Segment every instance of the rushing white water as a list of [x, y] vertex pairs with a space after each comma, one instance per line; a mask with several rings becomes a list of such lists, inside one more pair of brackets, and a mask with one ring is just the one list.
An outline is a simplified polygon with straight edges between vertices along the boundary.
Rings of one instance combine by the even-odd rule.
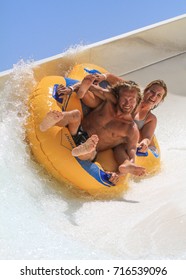
[[186, 140], [185, 111], [186, 97], [169, 94], [164, 103], [155, 111], [158, 118], [158, 125], [156, 134], [159, 141], [162, 153], [162, 171], [158, 175], [139, 182], [131, 181], [129, 190], [116, 200], [97, 200], [66, 185], [61, 185], [48, 175], [31, 157], [28, 146], [25, 140], [24, 122], [27, 116], [26, 100], [29, 92], [35, 84], [32, 69], [32, 64], [21, 62], [16, 66], [0, 97], [0, 188], [0, 259], [186, 259], [186, 201], [185, 178]]

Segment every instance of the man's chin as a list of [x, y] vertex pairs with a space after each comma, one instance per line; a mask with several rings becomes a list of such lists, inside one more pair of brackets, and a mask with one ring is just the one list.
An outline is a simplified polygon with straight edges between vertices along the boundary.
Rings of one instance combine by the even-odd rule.
[[125, 113], [131, 113], [132, 111], [130, 107], [130, 109], [128, 108], [122, 108], [122, 112]]

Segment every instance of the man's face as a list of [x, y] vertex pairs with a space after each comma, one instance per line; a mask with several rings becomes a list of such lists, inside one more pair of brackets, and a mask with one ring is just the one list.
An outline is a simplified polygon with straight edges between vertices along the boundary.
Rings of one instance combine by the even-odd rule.
[[132, 113], [137, 104], [137, 92], [134, 88], [134, 90], [126, 90], [120, 89], [119, 95], [118, 106], [121, 112], [126, 113]]

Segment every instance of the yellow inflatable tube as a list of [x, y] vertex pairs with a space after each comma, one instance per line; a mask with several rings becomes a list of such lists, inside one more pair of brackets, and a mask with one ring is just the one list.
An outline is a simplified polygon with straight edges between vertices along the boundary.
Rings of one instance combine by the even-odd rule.
[[[113, 186], [109, 181], [107, 175], [103, 170], [112, 171], [116, 171], [117, 167], [112, 150], [99, 153], [95, 163], [87, 161], [81, 161], [75, 158], [71, 154], [71, 150], [76, 146], [67, 128], [52, 127], [45, 132], [41, 132], [39, 128], [40, 123], [48, 112], [52, 110], [64, 110], [69, 111], [75, 109], [79, 109], [83, 116], [81, 103], [75, 92], [68, 96], [64, 96], [60, 104], [54, 97], [53, 93], [55, 85], [62, 84], [65, 86], [69, 85], [69, 79], [82, 80], [87, 75], [87, 71], [98, 71], [102, 73], [108, 72], [104, 69], [92, 64], [79, 64], [81, 65], [76, 65], [68, 75], [68, 78], [57, 76], [49, 76], [42, 79], [35, 90], [31, 94], [28, 101], [29, 109], [30, 114], [26, 124], [27, 137], [32, 151], [37, 161], [45, 167], [45, 169], [57, 179], [62, 182], [66, 182], [97, 197], [115, 197], [117, 196], [127, 189], [128, 175], [121, 177], [117, 185]], [[147, 171], [151, 173], [158, 169], [160, 165], [160, 161], [159, 157], [155, 157], [150, 151], [147, 156], [137, 156], [136, 160], [138, 164], [146, 167]], [[156, 148], [159, 154], [159, 147], [156, 139], [154, 139]]]
[[[35, 90], [31, 94], [28, 102], [30, 115], [27, 121], [26, 129], [27, 131], [27, 137], [32, 151], [37, 161], [44, 166], [49, 173], [62, 182], [68, 182], [80, 189], [85, 191], [94, 196], [103, 197], [109, 196], [110, 197], [117, 196], [127, 188], [128, 176], [123, 176], [115, 187], [109, 182], [105, 172], [102, 170], [104, 169], [112, 171], [116, 168], [112, 151], [107, 151], [99, 154], [96, 163], [85, 161], [79, 161], [71, 155], [71, 150], [76, 146], [67, 128], [52, 127], [45, 132], [41, 132], [39, 128], [40, 123], [48, 112], [52, 110], [60, 110], [62, 109], [68, 111], [74, 109], [78, 109], [82, 112], [81, 102], [74, 92], [70, 97], [66, 95], [61, 104], [54, 99], [52, 95], [54, 86], [56, 84], [61, 84], [66, 85], [66, 79], [58, 76], [49, 76], [42, 79]], [[82, 70], [82, 65], [73, 69], [72, 73], [76, 79], [80, 80], [88, 73], [84, 70]], [[104, 69], [95, 65], [84, 64], [83, 68], [91, 66], [91, 69], [95, 69], [102, 73], [106, 72]]]
[[156, 137], [154, 136], [152, 141], [148, 149], [148, 152], [144, 155], [145, 154], [140, 155], [140, 153], [137, 153], [136, 158], [136, 164], [140, 166], [144, 166], [146, 169], [147, 175], [153, 175], [158, 172], [159, 172], [161, 167], [160, 154], [160, 148]]

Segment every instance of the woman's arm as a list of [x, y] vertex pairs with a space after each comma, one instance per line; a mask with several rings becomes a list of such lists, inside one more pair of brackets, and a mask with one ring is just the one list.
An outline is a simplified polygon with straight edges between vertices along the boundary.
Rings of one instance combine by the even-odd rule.
[[154, 135], [155, 130], [157, 123], [157, 119], [154, 114], [149, 118], [149, 121], [147, 118], [147, 122], [144, 125], [142, 129], [140, 131], [140, 141], [138, 147], [141, 147], [140, 152], [146, 152], [151, 142]]

